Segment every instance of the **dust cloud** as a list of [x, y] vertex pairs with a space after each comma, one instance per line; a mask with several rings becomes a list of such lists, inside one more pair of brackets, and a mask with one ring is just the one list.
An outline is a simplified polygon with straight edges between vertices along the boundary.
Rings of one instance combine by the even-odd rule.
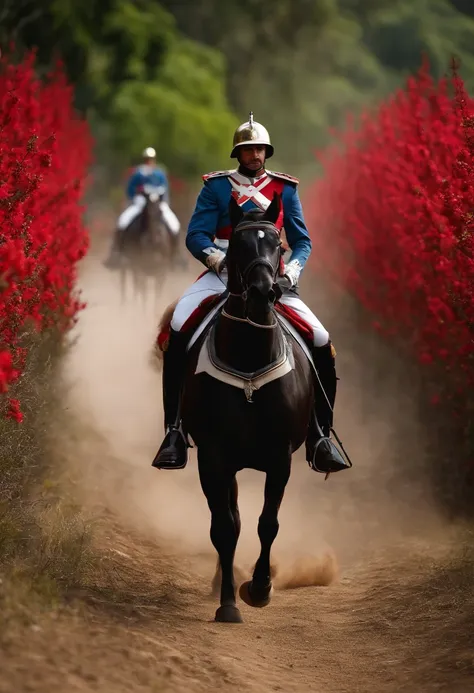
[[[305, 277], [301, 294], [330, 330], [338, 352], [339, 389], [336, 428], [352, 458], [355, 468], [327, 480], [309, 470], [301, 454], [295, 455], [292, 475], [280, 512], [280, 532], [273, 552], [278, 568], [276, 586], [285, 588], [333, 582], [345, 565], [385, 546], [415, 541], [439, 532], [441, 525], [421, 470], [424, 451], [423, 433], [417, 423], [417, 397], [409, 374], [364, 335], [353, 333], [357, 322], [346, 302], [333, 300], [314, 278]], [[165, 272], [137, 294], [132, 284], [122, 287], [118, 274], [107, 271], [101, 263], [106, 250], [99, 240], [82, 266], [80, 283], [87, 305], [74, 334], [75, 342], [64, 368], [69, 390], [68, 406], [81, 423], [82, 434], [73, 441], [74, 464], [81, 470], [83, 499], [119, 514], [124, 521], [166, 543], [175, 551], [195, 555], [214, 556], [209, 537], [209, 512], [197, 478], [196, 451], [191, 449], [188, 467], [180, 472], [159, 472], [150, 466], [163, 435], [160, 374], [150, 365], [150, 355], [161, 313], [201, 271], [199, 263], [191, 261], [188, 271]], [[263, 475], [248, 470], [239, 475], [242, 532], [236, 559], [248, 569], [258, 556], [257, 520], [263, 504]]]

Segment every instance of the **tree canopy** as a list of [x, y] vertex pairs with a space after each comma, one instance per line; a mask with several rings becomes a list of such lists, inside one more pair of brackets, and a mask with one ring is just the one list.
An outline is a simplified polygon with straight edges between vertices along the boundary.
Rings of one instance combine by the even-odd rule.
[[231, 133], [238, 123], [228, 104], [225, 86], [225, 60], [218, 50], [185, 36], [178, 31], [173, 15], [159, 3], [148, 0], [93, 0], [42, 0], [42, 8], [30, 0], [8, 1], [3, 32], [4, 45], [8, 34], [16, 42], [18, 52], [24, 47], [37, 46], [39, 64], [48, 67], [57, 55], [64, 59], [70, 79], [76, 84], [76, 106], [91, 118], [99, 137], [99, 151], [106, 151], [113, 161], [122, 164], [136, 160], [145, 146], [155, 146], [160, 160], [177, 175], [191, 176], [227, 161]]
[[229, 147], [234, 127], [247, 118], [249, 110], [270, 130], [276, 149], [274, 166], [285, 166], [300, 172], [314, 161], [313, 150], [326, 142], [330, 128], [341, 124], [348, 111], [356, 113], [388, 94], [409, 74], [417, 71], [425, 53], [436, 78], [448, 70], [451, 56], [461, 58], [461, 72], [468, 88], [474, 87], [474, 4], [469, 0], [257, 0], [202, 0], [193, 3], [185, 0], [41, 0], [4, 0], [0, 37], [4, 45], [13, 38], [19, 48], [37, 46], [40, 66], [48, 67], [57, 52], [63, 57], [71, 80], [76, 84], [77, 106], [91, 118], [101, 146], [107, 144], [107, 154], [117, 162], [131, 162], [145, 145], [155, 146], [167, 167], [177, 175], [193, 177], [204, 170], [229, 165]]

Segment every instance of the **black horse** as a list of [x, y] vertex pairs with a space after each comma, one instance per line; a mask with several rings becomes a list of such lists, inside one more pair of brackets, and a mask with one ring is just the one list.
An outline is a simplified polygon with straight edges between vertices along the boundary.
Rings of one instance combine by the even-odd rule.
[[[197, 448], [200, 481], [211, 512], [211, 540], [218, 553], [222, 573], [220, 606], [216, 613], [216, 621], [242, 622], [236, 602], [233, 562], [240, 529], [236, 473], [246, 467], [266, 473], [263, 508], [258, 524], [261, 552], [254, 569], [252, 580], [240, 586], [240, 595], [247, 604], [260, 607], [269, 604], [271, 593], [270, 550], [279, 530], [278, 513], [290, 475], [292, 455], [305, 441], [313, 412], [315, 379], [311, 364], [298, 342], [283, 330], [276, 317], [274, 305], [283, 293], [278, 281], [281, 255], [281, 240], [275, 224], [280, 211], [281, 199], [277, 194], [265, 212], [257, 211], [246, 213], [232, 200], [230, 205], [232, 232], [226, 257], [228, 297], [210, 332], [199, 339], [190, 349], [181, 408], [184, 432], [189, 433]], [[208, 347], [214, 364], [238, 377], [255, 376], [288, 360], [291, 365], [280, 377], [255, 390], [248, 385], [243, 389], [221, 381], [204, 372], [198, 374], [202, 351]]]
[[163, 191], [159, 190], [145, 190], [141, 193], [145, 198], [145, 204], [143, 209], [125, 229], [117, 229], [111, 256], [106, 262], [106, 266], [125, 268], [119, 259], [121, 257], [128, 260], [128, 265], [138, 270], [143, 274], [154, 276], [163, 259], [177, 261], [180, 251], [180, 235], [170, 233], [164, 220], [160, 205], [163, 198]]
[[159, 191], [143, 192], [147, 202], [142, 212], [129, 226], [124, 232], [123, 242], [125, 251], [135, 256], [139, 255], [141, 260], [147, 261], [149, 254], [157, 254], [161, 257], [171, 257], [177, 250], [179, 236], [171, 234], [167, 229], [160, 206], [163, 196]]

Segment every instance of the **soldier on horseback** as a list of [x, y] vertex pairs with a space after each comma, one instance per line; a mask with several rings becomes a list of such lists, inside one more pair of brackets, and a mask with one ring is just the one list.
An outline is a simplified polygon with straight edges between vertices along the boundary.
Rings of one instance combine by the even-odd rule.
[[333, 421], [333, 410], [336, 394], [335, 352], [327, 330], [298, 296], [298, 282], [300, 274], [310, 254], [312, 245], [305, 223], [298, 191], [298, 180], [286, 174], [266, 170], [266, 161], [275, 153], [268, 132], [250, 113], [249, 121], [239, 126], [234, 134], [231, 158], [236, 158], [239, 164], [237, 169], [210, 173], [203, 176], [204, 185], [198, 197], [195, 209], [189, 224], [186, 239], [187, 249], [210, 270], [200, 277], [182, 296], [173, 313], [168, 347], [164, 354], [163, 388], [166, 435], [153, 464], [160, 469], [180, 469], [186, 465], [188, 444], [180, 423], [180, 400], [185, 372], [185, 360], [189, 334], [182, 329], [188, 319], [204, 299], [225, 292], [227, 275], [224, 262], [232, 228], [229, 215], [229, 203], [232, 196], [244, 212], [257, 208], [266, 210], [276, 192], [281, 195], [282, 209], [276, 225], [278, 229], [284, 229], [292, 255], [283, 270], [287, 288], [279, 301], [292, 309], [311, 330], [313, 336], [311, 352], [323, 389], [315, 387], [315, 410], [320, 429], [319, 435], [307, 441], [307, 455], [311, 456], [313, 448], [321, 438], [329, 436]]
[[109, 267], [114, 267], [120, 253], [120, 237], [144, 211], [147, 200], [146, 195], [151, 192], [159, 195], [161, 212], [165, 226], [172, 237], [176, 237], [180, 229], [180, 223], [169, 204], [170, 199], [168, 179], [164, 170], [157, 165], [155, 148], [147, 147], [142, 154], [143, 163], [136, 167], [129, 177], [126, 188], [126, 193], [129, 203], [125, 210], [121, 213], [117, 222], [117, 228], [113, 239], [111, 251], [105, 265]]

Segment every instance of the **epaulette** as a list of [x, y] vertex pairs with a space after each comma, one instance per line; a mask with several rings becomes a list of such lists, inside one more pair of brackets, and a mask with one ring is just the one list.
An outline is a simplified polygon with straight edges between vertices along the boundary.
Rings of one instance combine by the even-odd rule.
[[266, 171], [269, 176], [277, 178], [293, 184], [298, 185], [300, 181], [299, 180], [299, 179], [288, 174], [280, 172], [276, 172], [267, 170], [268, 171]]
[[215, 178], [228, 176], [235, 172], [233, 171], [235, 170], [225, 170], [221, 171], [216, 171], [208, 173], [203, 175], [202, 178], [205, 181]]

